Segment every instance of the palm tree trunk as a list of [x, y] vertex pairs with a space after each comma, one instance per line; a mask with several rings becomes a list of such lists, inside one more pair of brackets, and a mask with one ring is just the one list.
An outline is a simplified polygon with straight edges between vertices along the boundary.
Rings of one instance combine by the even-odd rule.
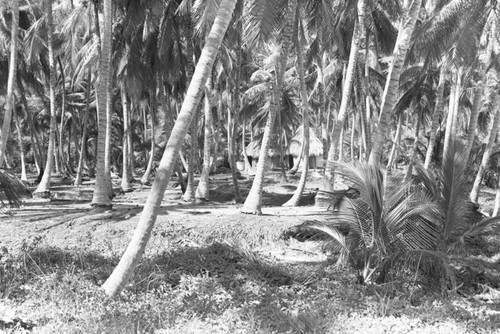
[[[66, 106], [66, 95], [65, 72], [62, 63], [61, 59], [58, 55], [57, 59], [61, 75], [61, 87], [62, 91], [61, 93], [62, 97], [61, 106], [61, 116], [59, 130], [59, 136], [58, 151], [60, 171], [62, 173], [68, 173], [69, 169], [65, 168], [67, 160], [65, 159], [63, 150], [64, 144], [64, 135], [63, 137], [64, 131], [65, 118]], [[68, 142], [70, 141], [68, 136]], [[69, 155], [68, 158], [69, 160]]]
[[411, 179], [413, 172], [413, 166], [415, 163], [417, 159], [418, 147], [418, 140], [420, 129], [421, 123], [421, 119], [420, 115], [417, 115], [417, 122], [415, 130], [414, 139], [414, 144], [412, 150], [411, 158], [410, 159], [409, 164], [405, 178], [406, 181], [409, 181]]
[[16, 82], [17, 60], [18, 27], [19, 23], [19, 0], [13, 0], [11, 3], [12, 20], [11, 41], [10, 50], [9, 69], [6, 100], [4, 117], [3, 118], [3, 123], [0, 134], [0, 168], [3, 166], [7, 143], [8, 138], [10, 134], [10, 129], [12, 118], [12, 114], [15, 106], [14, 99], [14, 86]]
[[498, 95], [495, 98], [494, 106], [497, 108], [495, 114], [492, 125], [489, 132], [488, 137], [487, 144], [484, 151], [481, 163], [474, 182], [473, 187], [470, 194], [470, 198], [472, 202], [477, 202], [481, 185], [482, 180], [488, 163], [492, 152], [491, 152], [498, 132], [498, 128], [500, 124], [500, 99]]
[[461, 72], [461, 68], [455, 73], [455, 80], [453, 80], [451, 89], [450, 93], [446, 129], [443, 152], [443, 158], [442, 156], [443, 163], [448, 153], [451, 144], [452, 138], [455, 134], [454, 129], [454, 124], [456, 120], [458, 108], [457, 104], [460, 93]]
[[74, 184], [77, 186], [81, 186], [82, 182], [83, 165], [84, 165], [86, 158], [86, 145], [88, 129], [87, 128], [90, 110], [90, 105], [91, 83], [91, 70], [89, 66], [88, 70], [87, 77], [86, 97], [86, 104], [83, 116], [82, 124], [80, 153], [78, 165]]
[[[266, 163], [268, 158], [268, 150], [270, 146], [272, 132], [276, 116], [280, 103], [280, 96], [272, 96], [268, 117], [266, 121], [257, 167], [256, 174], [249, 193], [241, 210], [242, 213], [258, 214], [262, 214], [261, 208], [262, 206], [262, 192], [266, 167]], [[291, 0], [288, 4], [287, 11], [285, 15], [285, 27], [282, 38], [283, 38], [280, 53], [280, 62], [276, 77], [276, 85], [278, 92], [282, 91], [284, 73], [286, 70], [286, 65], [290, 48], [293, 24], [295, 16], [295, 12], [297, 4], [297, 0]]]
[[200, 180], [197, 187], [196, 192], [196, 198], [203, 199], [207, 201], [209, 200], [209, 189], [210, 183], [209, 179], [210, 167], [211, 152], [212, 138], [211, 128], [212, 122], [212, 107], [213, 103], [212, 94], [212, 86], [209, 78], [205, 87], [204, 110], [205, 121], [204, 128], [204, 138], [203, 161], [203, 165], [202, 172], [200, 176]]
[[[156, 98], [152, 93], [151, 98], [151, 106], [150, 110], [151, 110], [150, 116], [151, 120], [151, 147], [148, 161], [146, 170], [141, 179], [141, 183], [144, 184], [148, 183], [153, 169], [153, 165], [155, 153], [155, 129], [154, 110], [157, 110], [157, 105]], [[132, 157], [132, 151], [130, 146], [128, 144], [129, 150], [129, 156]], [[129, 175], [133, 174], [130, 167], [129, 171]], [[129, 165], [131, 163], [129, 158]], [[127, 138], [130, 137], [130, 133]]]
[[200, 102], [205, 84], [232, 16], [233, 11], [237, 0], [222, 0], [220, 5], [211, 31], [204, 46], [186, 95], [184, 102], [173, 129], [162, 158], [154, 182], [133, 237], [115, 270], [102, 286], [107, 296], [114, 297], [122, 290], [139, 261], [149, 239], [171, 174], [186, 133]]
[[401, 114], [398, 118], [398, 122], [395, 135], [394, 136], [392, 148], [388, 159], [387, 167], [388, 173], [392, 170], [394, 163], [397, 157], [397, 153], [400, 143], [401, 134], [402, 122], [402, 117]]
[[408, 11], [408, 18], [400, 30], [393, 54], [392, 62], [390, 66], [382, 99], [378, 124], [375, 130], [373, 145], [369, 159], [369, 163], [374, 164], [380, 163], [385, 140], [389, 128], [392, 112], [397, 99], [399, 80], [406, 54], [410, 44], [410, 40], [418, 17], [420, 12], [421, 4], [422, 0], [413, 0]]
[[245, 172], [250, 172], [251, 166], [249, 162], [249, 159], [246, 150], [246, 122], [245, 118], [243, 118], [242, 123], [242, 152], [244, 159]]
[[14, 110], [14, 120], [15, 122], [16, 130], [18, 137], [19, 150], [21, 163], [21, 181], [25, 181], [26, 182], [28, 181], [27, 177], [25, 159], [23, 144], [21, 129], [19, 122], [19, 118], [16, 112]]
[[432, 159], [432, 154], [434, 149], [436, 137], [437, 130], [439, 126], [439, 120], [444, 104], [444, 88], [446, 80], [446, 69], [444, 65], [441, 65], [436, 97], [435, 107], [432, 118], [432, 124], [431, 126], [429, 140], [426, 153], [426, 157], [424, 163], [424, 168], [428, 170], [430, 166]]
[[99, 63], [99, 83], [96, 92], [97, 99], [98, 121], [97, 155], [96, 168], [96, 178], [94, 192], [92, 202], [92, 206], [103, 207], [111, 207], [110, 186], [111, 181], [110, 176], [108, 148], [109, 148], [108, 139], [111, 136], [108, 133], [108, 102], [111, 100], [108, 94], [110, 83], [109, 83], [111, 68], [111, 55], [112, 49], [111, 40], [112, 8], [111, 0], [104, 0], [104, 22], [102, 38], [102, 45]]
[[128, 144], [128, 137], [130, 130], [131, 132], [130, 125], [130, 105], [128, 99], [124, 82], [122, 81], [120, 86], [121, 94], [122, 105], [123, 119], [123, 126], [122, 149], [122, 174], [121, 187], [122, 191], [127, 192], [132, 191], [132, 187], [130, 181], [129, 175], [131, 174], [130, 169], [131, 169], [130, 160], [131, 149]]
[[56, 78], [56, 70], [53, 46], [53, 29], [52, 6], [51, 0], [46, 0], [47, 15], [48, 39], [47, 43], [49, 56], [50, 81], [49, 85], [50, 107], [50, 122], [49, 139], [45, 169], [41, 180], [35, 192], [36, 193], [44, 197], [49, 195], [51, 177], [54, 161], [55, 144], [56, 138], [55, 139], [56, 127], [56, 98], [55, 94]]
[[[334, 161], [337, 149], [343, 143], [339, 143], [340, 134], [341, 134], [347, 114], [354, 78], [361, 41], [363, 36], [361, 26], [364, 26], [365, 16], [365, 0], [359, 0], [357, 5], [358, 15], [357, 21], [355, 25], [352, 38], [350, 54], [345, 76], [342, 92], [342, 97], [337, 119], [334, 126], [328, 154], [328, 161]], [[326, 164], [325, 173], [325, 179], [332, 183], [333, 171], [333, 164]]]
[[[310, 131], [309, 124], [309, 109], [308, 96], [305, 81], [303, 46], [301, 38], [301, 33], [298, 33], [297, 40], [297, 68], [299, 76], [301, 104], [302, 109], [303, 145], [304, 146], [303, 151], [304, 160], [302, 164], [302, 168], [301, 175], [298, 186], [295, 191], [291, 199], [282, 205], [284, 206], [299, 206], [300, 199], [305, 187], [308, 174], [309, 166]], [[301, 31], [301, 24], [299, 24], [299, 31]]]

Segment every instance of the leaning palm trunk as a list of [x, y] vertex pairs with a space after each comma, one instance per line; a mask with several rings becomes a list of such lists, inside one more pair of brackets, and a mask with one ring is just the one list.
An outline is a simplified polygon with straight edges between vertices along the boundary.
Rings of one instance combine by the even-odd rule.
[[56, 137], [55, 139], [56, 125], [56, 102], [55, 89], [56, 83], [55, 62], [53, 46], [53, 32], [52, 9], [52, 0], [46, 0], [47, 12], [48, 42], [50, 77], [49, 81], [50, 111], [50, 122], [49, 139], [46, 163], [42, 178], [35, 192], [44, 196], [46, 196], [50, 190], [50, 183], [54, 160], [55, 145]]
[[258, 214], [262, 214], [261, 208], [262, 206], [262, 192], [266, 167], [268, 156], [268, 150], [270, 146], [271, 138], [277, 112], [280, 105], [280, 96], [275, 92], [282, 92], [283, 80], [290, 48], [293, 22], [295, 17], [295, 11], [297, 4], [297, 0], [291, 0], [288, 4], [287, 11], [285, 15], [285, 26], [282, 38], [283, 38], [279, 58], [281, 64], [277, 64], [276, 79], [276, 88], [273, 88], [273, 94], [270, 105], [268, 117], [266, 121], [262, 142], [257, 165], [256, 174], [249, 193], [241, 210], [242, 213]]
[[439, 126], [439, 120], [444, 104], [444, 89], [446, 78], [446, 69], [444, 64], [442, 64], [440, 70], [438, 85], [436, 95], [436, 99], [435, 106], [432, 118], [432, 122], [427, 150], [424, 165], [424, 169], [429, 169], [432, 159], [432, 154], [434, 149], [436, 137], [437, 130]]
[[16, 81], [17, 57], [18, 26], [19, 18], [19, 0], [13, 0], [11, 3], [12, 18], [11, 45], [10, 51], [9, 70], [6, 101], [5, 110], [3, 119], [3, 123], [0, 134], [0, 168], [3, 166], [7, 142], [10, 132], [10, 128], [14, 106], [14, 85]]
[[153, 227], [171, 174], [184, 138], [200, 102], [205, 84], [230, 21], [237, 0], [223, 0], [220, 5], [211, 31], [207, 39], [201, 54], [179, 115], [173, 129], [162, 158], [151, 190], [132, 239], [118, 265], [102, 287], [108, 296], [114, 297], [122, 290], [140, 259], [144, 251]]
[[95, 187], [92, 202], [92, 206], [107, 207], [111, 207], [110, 188], [110, 183], [109, 166], [107, 150], [107, 132], [108, 126], [107, 122], [108, 118], [107, 114], [108, 96], [108, 88], [109, 84], [111, 59], [111, 23], [112, 18], [111, 7], [111, 0], [104, 0], [104, 21], [102, 43], [99, 65], [99, 84], [96, 90], [97, 99], [98, 121], [97, 155], [96, 168], [96, 176]]
[[480, 166], [478, 171], [470, 194], [470, 198], [472, 202], [477, 202], [481, 185], [482, 180], [488, 163], [491, 156], [493, 146], [498, 132], [498, 128], [500, 124], [500, 109], [499, 105], [500, 103], [500, 99], [498, 95], [495, 98], [495, 104], [496, 108], [495, 114], [492, 125], [489, 132], [487, 142]]
[[402, 26], [399, 32], [393, 55], [392, 62], [390, 66], [385, 88], [383, 93], [378, 124], [375, 130], [373, 145], [369, 159], [369, 163], [374, 164], [380, 163], [386, 135], [388, 133], [392, 112], [396, 102], [400, 76], [406, 54], [410, 44], [410, 40], [420, 11], [422, 0], [414, 0], [411, 4], [408, 13], [408, 17], [406, 21]]
[[209, 187], [210, 183], [209, 179], [210, 167], [211, 152], [212, 138], [211, 128], [212, 122], [212, 94], [211, 89], [212, 89], [209, 78], [205, 87], [204, 110], [205, 122], [204, 129], [204, 133], [203, 166], [198, 185], [196, 191], [196, 198], [203, 199], [209, 201]]
[[303, 134], [303, 159], [301, 177], [298, 186], [290, 200], [283, 204], [283, 206], [299, 206], [300, 199], [305, 187], [308, 174], [309, 166], [310, 131], [309, 126], [309, 109], [308, 96], [305, 81], [303, 47], [301, 39], [301, 33], [299, 33], [297, 37], [297, 68], [299, 76], [300, 86], [300, 93], [303, 116], [302, 118]]

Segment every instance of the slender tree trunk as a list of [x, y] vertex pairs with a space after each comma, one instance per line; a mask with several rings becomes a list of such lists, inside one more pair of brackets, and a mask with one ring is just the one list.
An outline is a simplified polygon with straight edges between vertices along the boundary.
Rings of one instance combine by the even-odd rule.
[[458, 102], [458, 98], [460, 94], [460, 82], [461, 70], [456, 72], [455, 79], [452, 79], [452, 85], [450, 93], [446, 129], [444, 144], [442, 161], [444, 162], [445, 158], [447, 155], [451, 144], [452, 138], [455, 134], [453, 130], [454, 128], [454, 124], [456, 121], [456, 114], [457, 108], [456, 103]]
[[[301, 38], [302, 33], [298, 33], [297, 40], [297, 68], [299, 76], [301, 105], [302, 109], [303, 145], [304, 146], [303, 151], [304, 160], [302, 166], [301, 176], [297, 187], [291, 199], [282, 205], [284, 206], [298, 206], [300, 201], [301, 196], [305, 188], [308, 174], [309, 166], [310, 133], [309, 122], [309, 109], [308, 96], [305, 82], [304, 63], [303, 44]], [[299, 25], [299, 31], [302, 31], [300, 23]]]
[[410, 44], [410, 39], [414, 29], [420, 10], [422, 0], [413, 0], [408, 11], [408, 18], [399, 32], [398, 37], [393, 54], [393, 58], [390, 66], [382, 99], [378, 124], [375, 131], [373, 144], [369, 159], [369, 163], [374, 164], [380, 163], [385, 140], [389, 128], [392, 112], [397, 99], [399, 80], [406, 54]]
[[[154, 110], [157, 110], [157, 106], [156, 99], [152, 94], [151, 101], [151, 110], [150, 114], [151, 122], [151, 147], [148, 161], [146, 170], [141, 179], [141, 183], [144, 184], [148, 183], [153, 169], [153, 165], [155, 153], [155, 131]], [[130, 156], [133, 153], [129, 152]]]
[[[350, 54], [345, 76], [342, 92], [342, 98], [337, 120], [335, 123], [332, 135], [328, 156], [328, 161], [335, 161], [335, 157], [338, 146], [343, 143], [339, 143], [340, 134], [342, 131], [347, 114], [350, 97], [354, 80], [354, 75], [356, 70], [357, 62], [361, 41], [363, 36], [362, 34], [363, 30], [359, 27], [364, 26], [365, 14], [365, 0], [359, 0], [357, 5], [358, 13], [358, 17], [355, 26], [352, 38]], [[326, 164], [325, 175], [326, 180], [330, 183], [332, 182], [333, 172], [333, 164]]]
[[[238, 171], [236, 161], [236, 138], [237, 122], [236, 118], [240, 109], [240, 88], [241, 76], [242, 56], [241, 37], [239, 34], [237, 45], [237, 62], [236, 71], [235, 86], [232, 98], [232, 106], [228, 112], [228, 151], [231, 168], [231, 173], [233, 186], [233, 190], [235, 203], [241, 203], [242, 199], [239, 187], [237, 175]], [[242, 31], [241, 25], [238, 30]]]
[[498, 128], [500, 124], [500, 99], [498, 95], [495, 98], [494, 106], [496, 107], [495, 115], [488, 135], [487, 145], [483, 154], [482, 160], [474, 182], [473, 187], [470, 194], [470, 198], [473, 203], [478, 201], [481, 184], [488, 163], [491, 156], [493, 146], [498, 132]]
[[212, 107], [213, 103], [211, 79], [209, 78], [205, 87], [204, 110], [205, 121], [204, 128], [204, 140], [203, 161], [203, 165], [202, 172], [200, 176], [200, 180], [197, 187], [196, 192], [196, 198], [203, 199], [207, 201], [209, 200], [209, 191], [210, 183], [209, 179], [210, 167], [211, 152], [212, 138], [211, 128], [212, 122]]
[[249, 158], [246, 151], [246, 121], [243, 117], [242, 126], [242, 153], [244, 158], [245, 172], [250, 172], [251, 166], [249, 160]]
[[[65, 160], [63, 149], [64, 145], [64, 126], [65, 122], [66, 102], [66, 94], [65, 73], [64, 68], [60, 57], [58, 55], [57, 59], [61, 75], [62, 100], [61, 103], [61, 116], [59, 130], [59, 138], [58, 149], [60, 172], [64, 174], [70, 172], [65, 166], [65, 162], [68, 160]], [[68, 142], [71, 140], [68, 136]], [[69, 155], [68, 158], [69, 160]]]
[[53, 46], [53, 29], [52, 6], [51, 0], [46, 0], [48, 36], [48, 41], [47, 41], [49, 57], [50, 81], [49, 87], [50, 105], [50, 122], [49, 139], [45, 169], [41, 180], [35, 192], [45, 197], [49, 195], [50, 189], [50, 184], [54, 160], [55, 145], [56, 137], [55, 139], [56, 127], [56, 98], [55, 94], [56, 78], [56, 70]]
[[[98, 129], [97, 147], [96, 176], [92, 205], [98, 207], [111, 207], [111, 202], [110, 189], [111, 183], [109, 163], [109, 138], [107, 121], [109, 116], [108, 109], [110, 98], [108, 95], [110, 83], [111, 61], [111, 56], [112, 48], [111, 41], [112, 7], [111, 0], [104, 0], [104, 21], [102, 41], [102, 45], [99, 63], [99, 83], [96, 92], [97, 99]], [[96, 31], [100, 30], [97, 26]], [[95, 21], [98, 22], [98, 17]]]
[[28, 180], [26, 170], [25, 158], [24, 151], [22, 136], [21, 129], [19, 122], [19, 118], [15, 110], [14, 111], [14, 119], [16, 128], [17, 136], [18, 134], [19, 149], [21, 164], [21, 181], [27, 182]]
[[413, 171], [413, 167], [417, 159], [418, 155], [418, 140], [421, 123], [420, 115], [417, 115], [417, 122], [415, 130], [414, 138], [414, 142], [413, 146], [410, 160], [406, 176], [405, 175], [405, 180], [409, 181], [411, 179]]
[[438, 85], [436, 95], [436, 99], [435, 106], [432, 118], [432, 122], [429, 139], [426, 155], [424, 163], [424, 168], [428, 170], [430, 166], [432, 159], [432, 154], [434, 149], [436, 137], [437, 130], [439, 126], [439, 120], [444, 104], [444, 88], [446, 80], [446, 70], [444, 65], [445, 64], [441, 65]]
[[11, 2], [12, 22], [9, 68], [5, 109], [2, 126], [0, 134], [0, 168], [3, 166], [7, 143], [10, 133], [10, 129], [13, 111], [15, 107], [14, 96], [14, 86], [16, 82], [17, 60], [18, 55], [17, 52], [18, 35], [19, 15], [19, 0], [12, 0]]
[[[241, 210], [242, 213], [258, 214], [262, 214], [261, 208], [262, 206], [262, 192], [266, 167], [266, 163], [268, 158], [268, 150], [270, 145], [273, 127], [280, 102], [280, 97], [272, 97], [267, 120], [265, 126], [257, 167], [256, 174], [249, 193]], [[291, 0], [288, 4], [287, 12], [285, 14], [286, 21], [280, 53], [280, 62], [276, 77], [276, 85], [279, 93], [283, 85], [283, 78], [286, 67], [290, 47], [295, 10], [297, 5], [297, 0]]]
[[87, 128], [90, 110], [90, 106], [91, 82], [91, 70], [89, 66], [87, 76], [86, 99], [86, 104], [83, 116], [82, 124], [80, 153], [78, 165], [74, 184], [77, 186], [82, 186], [82, 180], [83, 166], [85, 162], [86, 158], [86, 145], [88, 129]]
[[154, 182], [133, 237], [121, 259], [118, 265], [102, 287], [108, 296], [114, 297], [122, 290], [139, 261], [144, 251], [152, 230], [173, 168], [188, 128], [198, 107], [206, 81], [211, 70], [223, 38], [232, 16], [233, 11], [237, 0], [222, 0], [213, 26], [204, 46], [186, 95], [185, 99], [162, 158]]
[[387, 169], [389, 173], [392, 169], [395, 161], [396, 161], [397, 157], [397, 153], [400, 143], [401, 134], [402, 122], [402, 116], [398, 116], [398, 122], [396, 132], [394, 136], [392, 149], [391, 150], [387, 165]]
[[[130, 106], [124, 82], [122, 81], [120, 86], [121, 94], [122, 105], [123, 119], [123, 126], [122, 149], [122, 172], [121, 189], [125, 192], [129, 192], [133, 190], [130, 181], [130, 171], [131, 167], [130, 162], [130, 158], [131, 150], [128, 144], [128, 137], [130, 130], [131, 132], [130, 125]], [[144, 124], [145, 129], [147, 124]]]

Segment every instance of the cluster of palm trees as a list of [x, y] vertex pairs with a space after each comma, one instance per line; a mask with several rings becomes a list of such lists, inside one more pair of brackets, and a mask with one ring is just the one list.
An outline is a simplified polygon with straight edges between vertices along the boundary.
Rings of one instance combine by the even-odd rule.
[[[108, 207], [112, 204], [111, 170], [121, 156], [122, 188], [126, 191], [131, 188], [136, 149], [144, 150], [145, 183], [149, 180], [160, 139], [163, 152], [152, 188], [135, 234], [120, 263], [103, 287], [110, 296], [119, 293], [143, 253], [172, 172], [181, 173], [181, 160], [189, 174], [185, 199], [191, 201], [196, 197], [209, 199], [208, 175], [212, 168], [211, 159], [221, 149], [211, 150], [226, 136], [236, 201], [240, 199], [236, 170], [238, 141], [243, 149], [248, 135], [261, 138], [260, 153], [253, 184], [241, 210], [246, 213], [261, 214], [263, 183], [271, 142], [281, 143], [301, 124], [303, 131], [303, 157], [309, 156], [309, 131], [316, 131], [323, 141], [326, 161], [346, 160], [366, 162], [374, 166], [385, 165], [391, 171], [402, 159], [408, 162], [408, 178], [421, 161], [427, 170], [440, 165], [457, 139], [464, 142], [467, 161], [472, 152], [483, 151], [471, 195], [472, 201], [477, 201], [482, 180], [494, 150], [500, 116], [496, 100], [497, 90], [498, 14], [495, 0], [388, 0], [327, 1], [323, 0], [153, 0], [148, 2], [100, 0], [13, 0], [1, 2], [0, 43], [0, 65], [8, 69], [5, 104], [0, 135], [0, 168], [11, 155], [19, 158], [24, 168], [24, 149], [28, 147], [42, 177], [36, 192], [44, 194], [50, 191], [50, 181], [54, 168], [61, 173], [75, 174], [75, 184], [81, 184], [84, 165], [90, 170], [95, 166], [96, 181], [92, 205]], [[297, 191], [287, 205], [297, 205], [308, 175], [308, 162], [305, 158]], [[195, 191], [193, 174], [199, 156], [197, 142], [203, 142], [203, 161], [200, 182]], [[326, 163], [325, 177], [331, 184], [335, 164]], [[7, 146], [8, 139], [19, 144], [19, 154]], [[182, 146], [189, 132], [191, 145], [183, 150]], [[33, 109], [33, 101], [38, 101], [40, 111]]]

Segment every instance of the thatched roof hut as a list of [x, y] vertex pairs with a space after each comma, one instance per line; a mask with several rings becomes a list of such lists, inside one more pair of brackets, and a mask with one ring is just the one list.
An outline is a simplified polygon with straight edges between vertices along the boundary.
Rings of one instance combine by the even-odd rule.
[[[303, 137], [303, 128], [301, 125], [297, 130], [295, 136], [291, 140], [290, 144], [285, 154], [293, 155], [291, 156], [297, 157], [300, 155], [300, 151], [302, 147]], [[311, 128], [309, 133], [310, 139], [309, 156], [323, 156], [323, 144], [321, 140], [320, 140]]]
[[[246, 154], [250, 157], [256, 159], [259, 157], [261, 146], [261, 140], [252, 140], [246, 147]], [[268, 151], [268, 156], [271, 157], [278, 157], [279, 155], [279, 151], [277, 146], [272, 143], [271, 143], [270, 147]]]

